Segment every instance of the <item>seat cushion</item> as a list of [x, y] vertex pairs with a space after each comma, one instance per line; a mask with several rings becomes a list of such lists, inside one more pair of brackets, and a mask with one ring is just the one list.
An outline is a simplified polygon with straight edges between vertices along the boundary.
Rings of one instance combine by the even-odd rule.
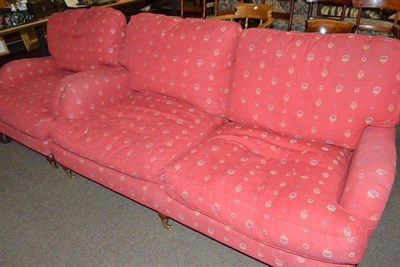
[[193, 108], [182, 101], [155, 94], [135, 92], [125, 101], [121, 104], [101, 111], [90, 117], [80, 120], [58, 119], [51, 132], [55, 143], [67, 150], [80, 156], [94, 161], [100, 164], [132, 176], [158, 183], [163, 183], [163, 170], [164, 166], [220, 125], [221, 119], [212, 117], [206, 113]]
[[[277, 133], [264, 131], [258, 128], [232, 123], [224, 125], [206, 141], [202, 142], [167, 166], [165, 176], [167, 193], [177, 200], [197, 211], [207, 215], [264, 244], [281, 248], [299, 255], [305, 255], [326, 260], [339, 259], [343, 262], [350, 262], [362, 256], [366, 240], [361, 227], [363, 222], [352, 217], [338, 204], [343, 188], [352, 152], [340, 147], [291, 138]], [[350, 251], [342, 256], [341, 251]]]
[[58, 70], [59, 71], [28, 80], [24, 83], [17, 86], [13, 86], [0, 90], [0, 120], [11, 127], [36, 139], [43, 140], [50, 138], [50, 127], [54, 120], [54, 116], [50, 108], [50, 101], [55, 85], [71, 72]]

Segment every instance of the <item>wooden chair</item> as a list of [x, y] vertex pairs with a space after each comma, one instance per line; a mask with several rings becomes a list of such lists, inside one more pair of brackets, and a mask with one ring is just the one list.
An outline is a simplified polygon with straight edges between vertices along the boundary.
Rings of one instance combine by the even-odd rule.
[[235, 21], [241, 24], [244, 29], [251, 27], [267, 28], [271, 27], [273, 22], [272, 15], [273, 7], [269, 5], [261, 4], [237, 3], [235, 6], [236, 13], [223, 15], [212, 18], [213, 19], [222, 20], [226, 20]]
[[311, 32], [318, 32], [322, 34], [344, 33], [350, 33], [354, 31], [355, 25], [349, 22], [339, 20], [327, 19], [311, 19], [306, 21], [306, 31]]
[[[352, 4], [352, 0], [305, 0], [308, 2], [309, 6], [306, 23], [306, 32], [318, 32], [323, 34], [338, 33], [348, 33], [353, 31], [354, 25], [348, 22], [345, 22], [346, 12], [347, 8]], [[314, 8], [318, 5], [325, 5], [328, 12], [325, 14], [317, 14]]]
[[[274, 19], [280, 19], [287, 20], [288, 22], [286, 31], [290, 31], [292, 27], [294, 15], [294, 8], [296, 0], [241, 0], [236, 0], [237, 3], [250, 3], [254, 4], [257, 1], [259, 5], [260, 4], [272, 5], [273, 6], [272, 17]], [[284, 2], [288, 2], [289, 9], [287, 10], [283, 10], [278, 7], [278, 9], [273, 5], [277, 2], [281, 2], [280, 1]], [[218, 10], [218, 15], [223, 15], [230, 14], [234, 13], [230, 10]]]
[[[352, 0], [306, 0], [309, 6], [307, 17], [307, 19], [312, 19], [321, 18], [325, 19], [327, 18], [337, 20], [342, 20], [342, 22], [345, 18], [346, 13], [346, 9], [352, 4]], [[335, 9], [335, 12], [328, 12], [329, 14], [323, 16], [319, 15], [315, 15], [314, 7], [318, 6], [316, 5], [324, 5], [328, 7], [330, 8], [328, 9]], [[336, 14], [331, 14], [334, 13]]]
[[[211, 8], [213, 8], [214, 14], [214, 16], [217, 16], [218, 12], [218, 6], [219, 0], [195, 0], [191, 1], [193, 5], [185, 5], [187, 4], [186, 0], [180, 0], [180, 13], [181, 17], [184, 17], [184, 13], [187, 12], [201, 13], [203, 15], [201, 16], [204, 20], [207, 16], [207, 10]], [[201, 3], [201, 5], [198, 4]]]
[[[400, 39], [400, 28], [399, 24], [400, 8], [400, 0], [353, 0], [354, 7], [358, 8], [358, 13], [356, 21], [356, 27], [355, 32], [360, 34], [360, 31], [365, 32], [378, 32], [386, 34], [391, 37], [394, 37]], [[363, 9], [378, 9], [382, 19], [386, 13], [389, 11], [392, 11], [393, 21], [385, 20], [385, 21], [378, 19], [379, 20], [367, 19], [362, 19]]]

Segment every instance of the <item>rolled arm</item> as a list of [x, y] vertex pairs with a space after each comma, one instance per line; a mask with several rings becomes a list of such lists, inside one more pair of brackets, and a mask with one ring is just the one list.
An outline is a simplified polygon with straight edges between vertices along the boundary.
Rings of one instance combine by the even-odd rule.
[[341, 200], [341, 205], [353, 215], [365, 219], [369, 225], [371, 232], [375, 229], [381, 217], [389, 196], [393, 184], [396, 171], [396, 146], [395, 142], [396, 128], [367, 127], [364, 131], [358, 147], [355, 151], [354, 154]]
[[75, 73], [67, 76], [58, 83], [57, 87], [53, 92], [50, 105], [52, 110], [56, 117], [62, 117], [72, 119], [80, 119], [89, 116], [96, 111], [106, 107], [115, 105], [119, 103], [128, 96], [129, 92], [128, 77], [128, 71], [124, 68], [120, 66], [118, 67], [110, 67], [82, 72]]
[[34, 58], [30, 58], [15, 60], [7, 63], [0, 68], [0, 89], [7, 88], [20, 84], [24, 83], [32, 77], [37, 77], [45, 75], [59, 71], [54, 58], [50, 56], [48, 57]]

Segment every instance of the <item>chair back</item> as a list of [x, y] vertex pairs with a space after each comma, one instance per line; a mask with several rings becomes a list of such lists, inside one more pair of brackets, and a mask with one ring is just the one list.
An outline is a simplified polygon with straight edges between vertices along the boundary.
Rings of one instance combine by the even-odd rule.
[[[306, 23], [306, 32], [318, 32], [322, 34], [339, 33], [348, 33], [353, 31], [354, 25], [350, 23], [344, 21], [345, 17], [347, 13], [347, 8], [352, 4], [352, 0], [305, 0], [308, 2], [309, 6]], [[320, 4], [320, 5], [324, 5], [321, 9], [326, 7], [328, 10], [327, 14], [315, 14], [314, 7]]]
[[336, 13], [341, 15], [337, 18], [333, 16], [328, 17], [331, 19], [344, 20], [346, 12], [346, 9], [352, 4], [352, 0], [306, 0], [309, 6], [307, 17], [307, 19], [317, 18], [319, 17], [314, 15], [314, 7], [319, 4], [326, 5], [334, 7], [339, 11]]
[[310, 19], [306, 21], [306, 27], [308, 32], [318, 32], [322, 34], [347, 33], [351, 33], [355, 27], [355, 25], [349, 22], [345, 21], [329, 19]]
[[[359, 33], [360, 31], [375, 32], [380, 32], [385, 33], [392, 37], [400, 38], [400, 28], [399, 24], [400, 8], [400, 0], [353, 0], [354, 7], [358, 8], [358, 13], [356, 21], [356, 32]], [[363, 10], [366, 9], [377, 9], [380, 15], [380, 19], [376, 20], [369, 19], [367, 20], [362, 18]]]
[[237, 3], [235, 6], [235, 13], [231, 14], [224, 15], [218, 16], [212, 19], [222, 20], [226, 20], [235, 21], [241, 24], [244, 29], [251, 27], [268, 28], [272, 26], [273, 21], [272, 16], [273, 7], [270, 5], [261, 4], [243, 3]]

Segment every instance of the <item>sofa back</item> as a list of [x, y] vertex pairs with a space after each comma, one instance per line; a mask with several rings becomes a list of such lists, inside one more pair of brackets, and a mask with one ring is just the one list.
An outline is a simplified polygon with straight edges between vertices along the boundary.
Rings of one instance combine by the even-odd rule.
[[252, 124], [296, 137], [325, 142], [349, 148], [355, 148], [363, 128], [368, 125], [393, 127], [399, 122], [400, 90], [400, 44], [399, 40], [359, 35], [322, 35], [315, 33], [285, 32], [273, 30], [250, 29], [242, 32], [238, 47], [236, 67], [234, 74], [227, 112], [228, 118], [234, 121]]
[[126, 26], [126, 19], [122, 12], [106, 7], [98, 7], [100, 8], [80, 9], [73, 9], [62, 12], [54, 13], [49, 19], [47, 29], [47, 35], [49, 52], [56, 60], [58, 67], [68, 70], [77, 71], [82, 71], [99, 68], [104, 65], [116, 65], [120, 64], [124, 33]]
[[131, 88], [138, 91], [159, 93], [181, 99], [214, 115], [224, 116], [227, 98], [227, 94], [234, 62], [238, 37], [238, 33], [242, 30], [237, 23], [197, 19], [187, 19], [147, 13], [131, 16], [126, 32], [125, 47], [123, 53], [122, 64], [130, 70], [131, 80]]

